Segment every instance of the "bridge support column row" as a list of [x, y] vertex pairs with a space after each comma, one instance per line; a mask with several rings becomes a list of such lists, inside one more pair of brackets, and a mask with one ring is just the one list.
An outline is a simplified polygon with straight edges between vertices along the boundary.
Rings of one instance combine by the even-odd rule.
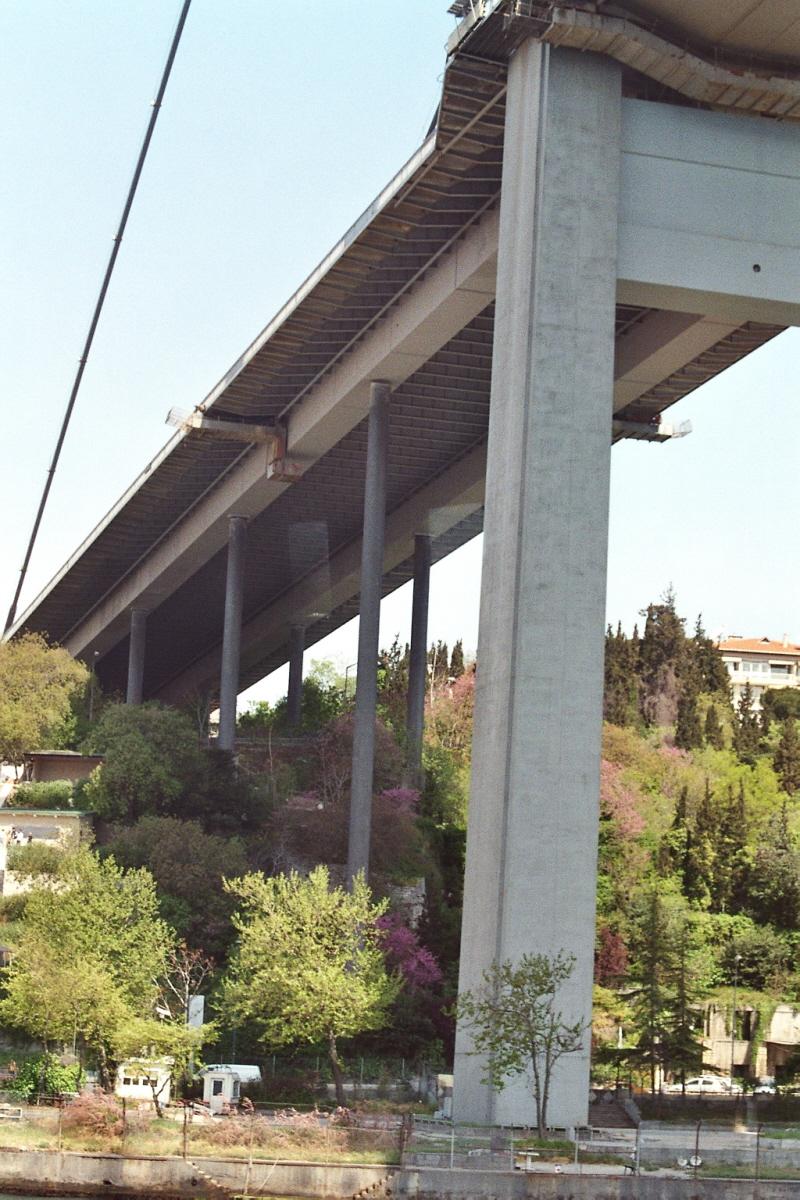
[[[510, 63], [501, 207], [473, 756], [459, 990], [475, 990], [492, 961], [519, 961], [524, 954], [572, 954], [575, 968], [557, 998], [566, 1021], [586, 1023], [582, 1051], [564, 1056], [554, 1071], [547, 1121], [561, 1127], [587, 1122], [603, 672], [603, 646], [612, 409], [621, 102], [619, 68], [608, 59], [530, 42], [522, 44]], [[482, 1081], [486, 1066], [473, 1051], [468, 1028], [457, 1030], [454, 1105], [458, 1121], [528, 1125], [534, 1116], [530, 1090], [522, 1077], [498, 1093]]]

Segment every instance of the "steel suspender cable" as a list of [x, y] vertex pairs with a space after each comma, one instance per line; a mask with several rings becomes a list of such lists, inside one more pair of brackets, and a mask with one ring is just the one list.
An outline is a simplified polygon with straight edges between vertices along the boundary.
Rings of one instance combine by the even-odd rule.
[[122, 214], [87, 334], [55, 448], [23, 561], [18, 582], [5, 625], [6, 634], [14, 623], [18, 603], [63, 444], [78, 393], [117, 257], [172, 68], [190, 6], [191, 0], [184, 0], [162, 74], [159, 86], [126, 199]]

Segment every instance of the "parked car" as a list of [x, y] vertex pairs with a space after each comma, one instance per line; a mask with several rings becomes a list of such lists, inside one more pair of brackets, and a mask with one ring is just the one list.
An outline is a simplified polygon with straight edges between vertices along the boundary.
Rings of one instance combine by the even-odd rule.
[[[686, 1079], [685, 1090], [687, 1094], [728, 1095], [732, 1090], [741, 1091], [738, 1085], [732, 1086], [730, 1081], [719, 1076], [709, 1075], [701, 1075]], [[666, 1086], [665, 1091], [671, 1094], [680, 1094], [683, 1090], [682, 1084], [678, 1081]]]

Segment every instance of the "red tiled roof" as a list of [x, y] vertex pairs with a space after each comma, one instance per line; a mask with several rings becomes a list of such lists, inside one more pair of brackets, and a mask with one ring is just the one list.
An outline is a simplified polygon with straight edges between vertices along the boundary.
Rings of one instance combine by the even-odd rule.
[[761, 653], [772, 655], [778, 654], [800, 656], [800, 645], [794, 643], [771, 640], [767, 638], [749, 638], [731, 637], [719, 642], [719, 649], [724, 652]]

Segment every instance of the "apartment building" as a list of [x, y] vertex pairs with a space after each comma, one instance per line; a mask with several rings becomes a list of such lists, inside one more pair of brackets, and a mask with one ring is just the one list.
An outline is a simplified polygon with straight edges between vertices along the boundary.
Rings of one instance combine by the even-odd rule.
[[720, 641], [719, 647], [730, 677], [734, 705], [736, 705], [745, 686], [749, 683], [752, 691], [755, 711], [760, 710], [762, 693], [769, 688], [800, 687], [800, 645], [789, 642], [785, 635], [782, 640], [772, 640], [767, 637], [753, 639], [736, 636], [730, 636]]

